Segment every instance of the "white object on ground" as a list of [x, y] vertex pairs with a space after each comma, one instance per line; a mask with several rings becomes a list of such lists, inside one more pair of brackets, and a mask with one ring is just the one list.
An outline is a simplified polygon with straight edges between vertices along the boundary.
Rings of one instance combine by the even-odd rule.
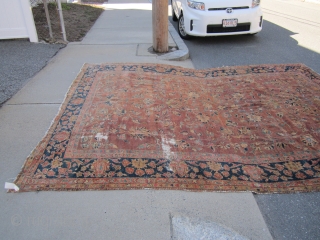
[[15, 191], [19, 191], [19, 187], [17, 186], [13, 183], [5, 182], [5, 187], [3, 188], [8, 189], [14, 189]]

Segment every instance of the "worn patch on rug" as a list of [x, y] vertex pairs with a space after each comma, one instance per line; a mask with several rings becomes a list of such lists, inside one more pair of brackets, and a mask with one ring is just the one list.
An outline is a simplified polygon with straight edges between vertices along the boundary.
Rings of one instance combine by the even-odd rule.
[[248, 191], [268, 193], [319, 191], [320, 187], [320, 76], [304, 65], [296, 64], [250, 66], [198, 70], [188, 69], [167, 65], [143, 64], [110, 64], [94, 65], [86, 64], [72, 85], [60, 110], [47, 134], [27, 159], [15, 182], [21, 191], [54, 190], [84, 190], [141, 189], [145, 188], [202, 191]]

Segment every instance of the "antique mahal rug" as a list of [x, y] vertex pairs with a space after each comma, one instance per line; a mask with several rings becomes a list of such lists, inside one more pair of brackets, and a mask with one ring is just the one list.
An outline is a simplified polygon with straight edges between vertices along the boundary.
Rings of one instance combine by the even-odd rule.
[[110, 64], [94, 65], [86, 64], [72, 85], [58, 114], [43, 140], [38, 145], [27, 159], [15, 182], [21, 191], [58, 190], [101, 190], [124, 189], [167, 189], [201, 191], [252, 191], [258, 193], [306, 192], [320, 190], [320, 76], [304, 65], [296, 64], [249, 66], [198, 70], [187, 69], [168, 65], [140, 64]]

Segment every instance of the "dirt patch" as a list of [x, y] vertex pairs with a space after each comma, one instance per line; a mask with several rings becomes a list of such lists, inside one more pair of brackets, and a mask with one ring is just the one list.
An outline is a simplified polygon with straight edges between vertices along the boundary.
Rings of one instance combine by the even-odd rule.
[[[62, 6], [62, 10], [65, 26], [67, 41], [74, 42], [81, 41], [86, 34], [90, 29], [102, 12], [104, 11], [101, 5], [92, 3], [90, 4], [68, 4], [64, 3]], [[34, 19], [38, 35], [39, 40], [51, 43], [62, 42], [63, 38], [60, 21], [58, 9], [56, 3], [49, 3], [48, 7], [52, 30], [52, 39], [50, 36], [49, 31], [49, 27], [46, 16], [44, 6], [43, 4], [40, 4], [36, 7], [32, 8]]]

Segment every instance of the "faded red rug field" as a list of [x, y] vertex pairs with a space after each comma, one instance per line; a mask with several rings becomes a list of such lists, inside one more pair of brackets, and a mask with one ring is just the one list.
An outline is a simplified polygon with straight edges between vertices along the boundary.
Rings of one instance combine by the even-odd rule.
[[246, 191], [274, 193], [279, 192], [304, 192], [320, 190], [320, 76], [305, 66], [299, 64], [250, 66], [200, 70], [187, 69], [166, 65], [138, 64], [116, 64], [92, 65], [86, 64], [72, 85], [58, 115], [44, 138], [28, 158], [15, 183], [20, 187], [20, 191], [55, 190], [96, 190], [119, 189], [171, 189], [201, 191]]

